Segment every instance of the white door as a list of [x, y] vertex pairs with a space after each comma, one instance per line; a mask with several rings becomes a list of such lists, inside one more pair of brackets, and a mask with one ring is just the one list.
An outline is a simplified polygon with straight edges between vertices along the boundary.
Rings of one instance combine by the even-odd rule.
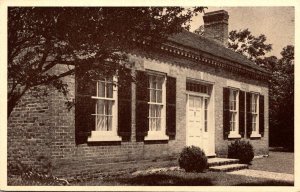
[[207, 100], [205, 101], [204, 97], [198, 96], [188, 95], [187, 98], [187, 145], [191, 146], [192, 145], [197, 146], [204, 150], [204, 151], [207, 155], [208, 151], [208, 140], [207, 117], [205, 120], [205, 105], [207, 105]]

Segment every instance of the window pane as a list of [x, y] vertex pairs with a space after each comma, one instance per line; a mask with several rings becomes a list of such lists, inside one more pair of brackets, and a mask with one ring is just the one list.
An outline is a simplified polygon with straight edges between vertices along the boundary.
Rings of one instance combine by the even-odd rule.
[[154, 126], [155, 124], [155, 120], [152, 118], [149, 119], [150, 126], [149, 124], [149, 128], [152, 132], [155, 128]]
[[157, 105], [156, 108], [156, 117], [161, 117], [161, 113], [162, 107]]
[[161, 127], [161, 119], [159, 118], [157, 119], [156, 120], [156, 131], [160, 131]]
[[161, 89], [160, 90], [162, 89], [163, 79], [162, 77], [157, 77], [157, 89]]
[[152, 89], [150, 91], [150, 102], [156, 102], [156, 91]]
[[112, 109], [113, 101], [105, 101], [105, 114], [108, 115], [112, 115]]
[[155, 117], [155, 109], [154, 105], [150, 105], [149, 109], [150, 109], [149, 113], [149, 117]]
[[107, 83], [106, 86], [107, 84], [106, 95], [107, 93], [106, 97], [109, 98], [113, 98], [113, 84], [111, 83]]
[[106, 130], [108, 131], [112, 131], [112, 118], [113, 117], [109, 116], [107, 118], [107, 126]]
[[155, 79], [155, 77], [153, 76], [149, 76], [149, 80], [150, 88], [153, 88], [151, 89], [156, 88]]
[[105, 108], [104, 104], [104, 100], [99, 100], [98, 99], [97, 104], [96, 114], [104, 114], [104, 110]]
[[162, 91], [158, 91], [156, 92], [157, 96], [157, 103], [162, 103]]
[[105, 83], [103, 82], [98, 82], [98, 95], [96, 96], [101, 97], [105, 97]]
[[106, 122], [105, 121], [105, 116], [101, 116], [97, 115], [96, 118], [96, 131], [105, 131], [105, 126]]

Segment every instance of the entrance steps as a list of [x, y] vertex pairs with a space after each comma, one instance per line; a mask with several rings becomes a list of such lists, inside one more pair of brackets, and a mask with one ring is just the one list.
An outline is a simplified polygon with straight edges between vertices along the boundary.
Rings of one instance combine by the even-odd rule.
[[219, 158], [209, 158], [208, 161], [209, 169], [210, 171], [219, 172], [228, 172], [237, 170], [246, 169], [248, 168], [248, 165], [246, 164], [239, 164], [239, 160], [237, 159]]

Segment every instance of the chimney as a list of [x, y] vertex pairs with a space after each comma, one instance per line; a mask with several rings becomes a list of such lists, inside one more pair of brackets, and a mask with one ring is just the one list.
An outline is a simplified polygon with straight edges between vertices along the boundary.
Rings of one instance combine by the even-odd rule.
[[227, 11], [223, 10], [219, 10], [219, 11], [208, 12], [204, 14], [203, 18], [204, 22], [204, 35], [205, 37], [213, 39], [219, 42], [225, 46], [227, 46], [228, 42], [228, 22], [229, 16]]

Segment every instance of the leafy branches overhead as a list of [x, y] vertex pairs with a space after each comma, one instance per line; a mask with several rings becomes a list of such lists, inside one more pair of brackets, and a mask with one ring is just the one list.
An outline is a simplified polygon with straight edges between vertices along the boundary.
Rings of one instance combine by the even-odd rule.
[[229, 42], [228, 47], [236, 52], [237, 52], [244, 55], [249, 59], [256, 62], [259, 59], [263, 57], [267, 53], [272, 50], [272, 45], [266, 43], [266, 36], [262, 34], [257, 37], [253, 36], [249, 30], [248, 29], [244, 29], [244, 30], [237, 31], [237, 30], [230, 31], [229, 36]]
[[[194, 15], [203, 11], [204, 7], [193, 8], [187, 9], [179, 7], [128, 7], [124, 8], [92, 7], [79, 8], [75, 7], [53, 7], [49, 8], [37, 7], [10, 7], [8, 10], [8, 67], [9, 89], [8, 98], [9, 114], [25, 92], [39, 85], [52, 85], [65, 94], [67, 93], [67, 88], [60, 79], [63, 77], [74, 74], [75, 70], [74, 65], [79, 73], [99, 75], [107, 76], [115, 73], [123, 67], [122, 63], [126, 63], [126, 57], [124, 54], [124, 44], [128, 48], [132, 48], [133, 45], [132, 40], [139, 41], [149, 40], [156, 41], [164, 41], [168, 35], [179, 32], [184, 29], [188, 29], [190, 20]], [[72, 66], [65, 70], [54, 73], [52, 71], [59, 64], [64, 64]]]

